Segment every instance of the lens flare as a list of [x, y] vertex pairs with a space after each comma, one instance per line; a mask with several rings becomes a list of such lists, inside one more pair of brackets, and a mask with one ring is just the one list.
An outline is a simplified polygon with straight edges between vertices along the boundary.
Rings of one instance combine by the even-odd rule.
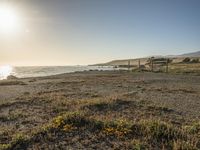
[[5, 79], [10, 75], [12, 75], [10, 74], [14, 71], [13, 70], [12, 66], [8, 65], [4, 65], [6, 66], [1, 66], [0, 69], [0, 79], [3, 80], [1, 79]]

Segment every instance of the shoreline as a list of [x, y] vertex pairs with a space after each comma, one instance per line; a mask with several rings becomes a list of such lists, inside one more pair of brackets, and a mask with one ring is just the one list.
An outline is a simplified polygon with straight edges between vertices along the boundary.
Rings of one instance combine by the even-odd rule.
[[118, 70], [112, 67], [114, 66], [108, 66], [104, 67], [98, 66], [58, 66], [60, 67], [54, 66], [44, 66], [36, 67], [38, 66], [24, 67], [20, 67], [2, 66], [5, 67], [1, 70], [0, 71], [0, 76], [2, 79], [6, 79], [7, 76], [11, 76], [19, 78], [37, 77], [47, 76], [56, 75], [67, 73], [81, 72], [88, 71], [99, 71], [114, 70]]
[[9, 79], [1, 79], [0, 82], [4, 80], [11, 80], [24, 79], [39, 78], [45, 78], [59, 76], [71, 74], [79, 74], [83, 73], [84, 75], [84, 73], [97, 72], [97, 73], [100, 72], [108, 73], [108, 72], [112, 73], [113, 72], [120, 72], [118, 73], [125, 72], [129, 72], [129, 71], [124, 69], [114, 70], [100, 70], [94, 69], [96, 70], [91, 70], [77, 71], [64, 73], [60, 73], [51, 75], [38, 76], [22, 77], [18, 77], [14, 75], [11, 75], [10, 75], [5, 78], [9, 78], [11, 76], [11, 78]]

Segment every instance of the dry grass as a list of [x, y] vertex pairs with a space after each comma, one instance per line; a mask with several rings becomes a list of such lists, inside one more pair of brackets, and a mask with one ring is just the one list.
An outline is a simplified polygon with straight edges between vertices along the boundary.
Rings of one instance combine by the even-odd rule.
[[[56, 143], [66, 142], [65, 137], [70, 135], [75, 137], [78, 134], [83, 134], [88, 133], [95, 137], [98, 136], [101, 138], [102, 142], [107, 138], [112, 138], [112, 140], [118, 140], [122, 142], [128, 141], [127, 147], [135, 149], [151, 149], [149, 148], [158, 149], [162, 148], [167, 149], [198, 149], [200, 144], [199, 137], [200, 125], [196, 124], [188, 126], [177, 127], [171, 124], [157, 120], [142, 120], [139, 122], [128, 122], [124, 120], [106, 122], [102, 120], [98, 120], [77, 112], [72, 113], [67, 113], [56, 117], [48, 124], [40, 128], [37, 132], [33, 132], [28, 136], [22, 134], [18, 134], [14, 136], [11, 142], [7, 144], [1, 144], [1, 149], [21, 149], [30, 148], [34, 145], [42, 145], [43, 142], [47, 143], [53, 141], [51, 140], [56, 140]], [[84, 147], [89, 149], [90, 144]]]
[[[98, 73], [80, 74], [74, 74], [58, 77], [55, 79], [49, 79], [39, 78], [33, 82], [29, 82], [22, 91], [23, 85], [16, 85], [20, 90], [18, 94], [21, 92], [20, 96], [13, 96], [12, 99], [5, 98], [0, 105], [0, 149], [4, 150], [19, 149], [132, 149], [136, 150], [155, 149], [177, 150], [184, 149], [200, 149], [200, 113], [199, 93], [200, 87], [198, 76], [188, 76], [165, 74], [133, 73], [104, 72]], [[11, 90], [14, 85], [9, 85]]]
[[195, 74], [199, 75], [200, 73], [200, 63], [173, 63], [175, 64], [170, 64], [169, 68], [169, 72], [171, 73], [175, 73], [190, 74]]
[[25, 85], [27, 84], [22, 81], [12, 80], [3, 80], [1, 81], [0, 82], [0, 86], [4, 86], [15, 85]]

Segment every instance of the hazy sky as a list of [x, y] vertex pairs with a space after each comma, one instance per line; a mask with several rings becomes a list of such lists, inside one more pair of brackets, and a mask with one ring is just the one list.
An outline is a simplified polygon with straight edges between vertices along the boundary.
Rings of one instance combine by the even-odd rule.
[[0, 33], [0, 65], [6, 64], [15, 65], [63, 65], [90, 64], [104, 62], [116, 59], [134, 58], [152, 55], [159, 55], [178, 54], [200, 50], [200, 0], [0, 0], [0, 6], [8, 3], [9, 7], [15, 11], [15, 17], [18, 17], [18, 27], [17, 32], [13, 32], [5, 31], [5, 33]]

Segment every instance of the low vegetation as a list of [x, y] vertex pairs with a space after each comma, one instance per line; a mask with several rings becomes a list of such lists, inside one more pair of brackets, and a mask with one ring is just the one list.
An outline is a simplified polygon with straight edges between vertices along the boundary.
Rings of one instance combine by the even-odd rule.
[[[14, 91], [19, 89], [16, 96], [3, 100], [0, 104], [0, 150], [30, 149], [113, 149], [122, 149], [145, 150], [152, 149], [175, 150], [200, 149], [200, 122], [199, 118], [200, 114], [198, 99], [199, 99], [199, 83], [198, 76], [189, 76], [165, 74], [137, 73], [124, 72], [122, 73], [115, 72], [111, 74], [102, 72], [96, 74], [93, 72], [86, 75], [79, 75], [79, 80], [76, 79], [76, 85], [74, 82], [77, 74], [74, 74], [68, 78], [60, 78], [52, 80], [40, 78], [32, 82], [23, 81], [27, 85], [10, 85], [5, 88], [10, 88]], [[33, 87], [35, 90], [28, 90]]]
[[[74, 112], [72, 113], [68, 113], [55, 117], [51, 122], [46, 125], [42, 126], [37, 132], [33, 132], [28, 136], [25, 134], [19, 134], [15, 135], [10, 143], [6, 144], [1, 144], [1, 149], [24, 149], [30, 147], [35, 144], [41, 144], [45, 141], [46, 142], [50, 142], [54, 140], [61, 142], [64, 142], [64, 137], [69, 135], [76, 136], [76, 134], [83, 134], [90, 133], [93, 137], [97, 136], [101, 137], [102, 142], [107, 138], [112, 138], [112, 140], [118, 140], [126, 143], [129, 148], [138, 149], [162, 149], [160, 148], [169, 149], [198, 149], [200, 145], [199, 135], [200, 131], [200, 124], [196, 124], [184, 126], [177, 127], [169, 123], [156, 120], [142, 120], [138, 122], [134, 122], [123, 120], [112, 121], [106, 122], [102, 120], [97, 120], [91, 117], [86, 116], [78, 112]], [[86, 148], [91, 147], [88, 144]]]

